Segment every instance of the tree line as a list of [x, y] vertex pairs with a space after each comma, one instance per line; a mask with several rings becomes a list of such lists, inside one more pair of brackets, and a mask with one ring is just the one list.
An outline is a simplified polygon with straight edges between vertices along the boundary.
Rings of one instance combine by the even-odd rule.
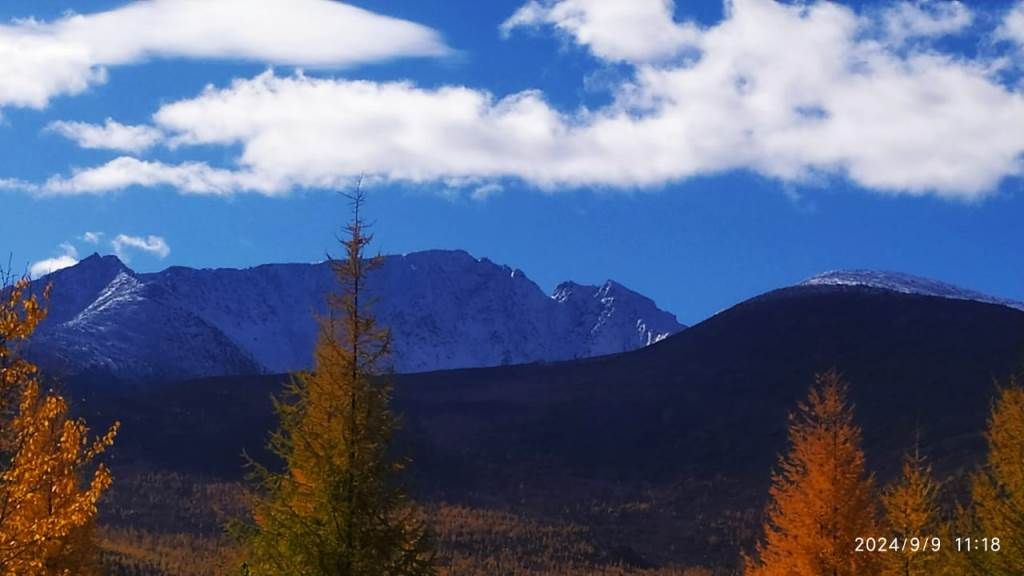
[[[237, 520], [229, 528], [240, 546], [239, 573], [254, 576], [428, 576], [436, 573], [434, 549], [421, 515], [406, 495], [400, 479], [407, 461], [391, 452], [391, 440], [399, 421], [391, 410], [390, 334], [368, 311], [372, 301], [364, 289], [367, 276], [383, 259], [365, 256], [371, 239], [361, 215], [362, 191], [350, 195], [354, 215], [341, 242], [346, 258], [329, 260], [339, 283], [339, 292], [329, 298], [327, 313], [320, 319], [313, 369], [294, 375], [281, 396], [273, 401], [280, 423], [268, 442], [279, 461], [271, 467], [250, 460], [249, 517]], [[0, 576], [86, 576], [102, 573], [93, 531], [99, 500], [112, 483], [111, 471], [96, 459], [113, 444], [118, 424], [91, 440], [85, 420], [69, 418], [66, 399], [40, 382], [37, 368], [19, 352], [45, 317], [49, 290], [33, 295], [28, 277], [0, 283], [0, 362]]]
[[939, 498], [942, 486], [917, 444], [905, 453], [899, 478], [881, 488], [866, 468], [860, 429], [856, 424], [846, 382], [835, 370], [819, 375], [808, 396], [790, 417], [788, 451], [781, 456], [773, 474], [762, 528], [763, 537], [742, 563], [744, 576], [1018, 576], [1024, 573], [1024, 389], [1015, 375], [999, 387], [985, 431], [988, 449], [984, 463], [969, 476], [969, 502], [953, 506]]

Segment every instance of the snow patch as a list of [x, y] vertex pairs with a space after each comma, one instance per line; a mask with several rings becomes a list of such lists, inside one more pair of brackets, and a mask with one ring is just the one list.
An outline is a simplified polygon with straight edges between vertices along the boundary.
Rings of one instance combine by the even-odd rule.
[[1011, 307], [1024, 311], [1024, 303], [992, 296], [939, 281], [903, 273], [866, 270], [837, 270], [823, 273], [803, 281], [800, 285], [805, 286], [859, 286], [887, 290], [907, 294], [914, 294], [962, 300], [968, 300]]

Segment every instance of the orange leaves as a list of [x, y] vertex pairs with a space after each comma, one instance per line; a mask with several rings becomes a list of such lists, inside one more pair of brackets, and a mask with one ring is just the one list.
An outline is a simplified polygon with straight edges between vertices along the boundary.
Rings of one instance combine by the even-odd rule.
[[941, 538], [946, 546], [945, 550], [936, 551], [926, 547], [922, 552], [911, 548], [901, 553], [883, 554], [879, 557], [881, 564], [880, 576], [937, 576], [963, 573], [949, 570], [957, 559], [951, 556], [952, 538], [948, 524], [943, 521], [938, 502], [939, 484], [934, 480], [930, 466], [917, 454], [905, 456], [900, 479], [886, 489], [882, 496], [882, 502], [885, 510], [886, 534], [901, 541], [911, 541], [916, 538]]
[[[4, 392], [2, 401], [7, 401], [9, 387], [15, 386], [18, 382], [35, 374], [36, 370], [35, 366], [17, 357], [17, 347], [29, 337], [46, 315], [46, 309], [37, 296], [26, 294], [30, 286], [29, 280], [25, 278], [20, 280], [0, 293], [0, 357], [0, 386]], [[43, 301], [49, 300], [50, 286], [46, 286], [43, 295]]]
[[872, 482], [865, 469], [864, 456], [860, 448], [861, 431], [853, 422], [852, 409], [846, 401], [846, 386], [836, 372], [818, 376], [816, 385], [791, 419], [790, 433], [791, 449], [781, 460], [770, 490], [771, 499], [764, 528], [765, 538], [757, 547], [756, 559], [748, 559], [744, 572], [749, 576], [817, 576], [823, 574], [839, 576], [862, 576], [874, 573], [873, 557], [855, 554], [853, 544], [857, 537], [873, 534], [877, 515]]
[[[84, 420], [69, 418], [67, 402], [59, 394], [43, 391], [36, 377], [37, 367], [17, 356], [17, 345], [28, 339], [47, 313], [45, 307], [35, 295], [27, 296], [28, 280], [21, 280], [9, 289], [0, 303], [0, 393], [5, 402], [5, 411], [0, 416], [0, 446], [5, 462], [0, 471], [0, 575], [87, 574], [93, 567], [90, 525], [96, 514], [97, 502], [113, 481], [109, 470], [101, 464], [93, 467], [93, 460], [111, 446], [118, 428], [117, 423], [101, 437], [91, 440]], [[43, 295], [43, 303], [48, 297], [48, 287]], [[17, 409], [9, 410], [7, 401]]]
[[1014, 504], [1024, 510], [1024, 389], [1013, 385], [1000, 390], [996, 406], [991, 415], [986, 436], [990, 448], [988, 462], [993, 473], [1004, 485], [1016, 487], [1011, 496], [1015, 500]]
[[983, 554], [973, 558], [985, 573], [998, 576], [1024, 574], [1024, 390], [1016, 379], [1011, 379], [1010, 384], [1000, 390], [989, 419], [986, 435], [989, 450], [986, 465], [972, 476], [972, 510], [971, 527], [976, 536], [1000, 537], [1003, 545], [999, 554]]
[[[0, 352], [0, 358], [6, 357], [9, 353], [8, 345], [17, 341], [27, 339], [46, 315], [46, 308], [35, 295], [26, 295], [30, 285], [30, 281], [26, 278], [18, 281], [8, 289], [7, 293], [0, 303], [0, 340], [6, 344]], [[47, 285], [43, 294], [43, 301], [48, 300], [51, 288]]]

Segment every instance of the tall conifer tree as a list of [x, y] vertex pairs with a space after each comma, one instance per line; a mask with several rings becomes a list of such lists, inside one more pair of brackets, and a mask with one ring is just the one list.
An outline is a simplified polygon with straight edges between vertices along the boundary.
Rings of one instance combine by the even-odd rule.
[[972, 524], [963, 536], [999, 538], [999, 552], [987, 551], [975, 545], [969, 557], [978, 574], [1005, 576], [1024, 574], [1024, 391], [1018, 377], [1012, 377], [1007, 386], [1000, 388], [989, 419], [986, 434], [988, 445], [987, 459], [982, 469], [973, 476], [971, 489], [973, 513]]
[[396, 420], [390, 408], [391, 390], [389, 371], [390, 335], [369, 312], [370, 299], [366, 290], [367, 274], [381, 263], [381, 257], [364, 258], [365, 249], [371, 241], [360, 212], [365, 196], [358, 189], [351, 197], [354, 215], [343, 241], [347, 259], [330, 261], [340, 285], [340, 292], [330, 297], [327, 315], [321, 318], [313, 370], [296, 375], [287, 387], [287, 400], [275, 402], [281, 428], [271, 436], [270, 448], [285, 463], [282, 473], [255, 466], [259, 489], [251, 508], [255, 521], [248, 534], [249, 563], [244, 570], [258, 576], [406, 576], [434, 574], [433, 559], [424, 528], [397, 481], [405, 463], [389, 454]]
[[846, 386], [837, 372], [832, 371], [818, 376], [806, 400], [791, 417], [789, 432], [790, 450], [780, 460], [772, 481], [764, 528], [764, 539], [757, 545], [754, 557], [745, 559], [745, 576], [871, 576], [878, 573], [876, 554], [855, 553], [855, 538], [876, 534], [877, 507], [872, 478], [867, 475], [861, 444], [861, 430], [854, 424], [853, 411], [846, 398]]
[[[958, 559], [952, 549], [950, 526], [944, 519], [937, 501], [939, 495], [940, 485], [933, 477], [931, 468], [916, 446], [914, 451], [904, 457], [901, 477], [884, 491], [882, 498], [885, 514], [885, 536], [895, 538], [900, 550], [880, 553], [881, 571], [882, 576], [954, 576], [962, 574], [956, 566]], [[940, 538], [940, 550], [934, 550], [930, 544], [933, 538]]]

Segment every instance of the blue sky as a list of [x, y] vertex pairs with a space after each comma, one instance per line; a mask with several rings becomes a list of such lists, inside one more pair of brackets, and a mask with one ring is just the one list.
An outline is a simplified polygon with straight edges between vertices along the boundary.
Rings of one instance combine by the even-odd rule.
[[0, 208], [0, 248], [12, 253], [19, 267], [58, 257], [65, 265], [94, 251], [119, 254], [139, 271], [175, 265], [209, 267], [320, 260], [348, 215], [337, 193], [361, 173], [369, 178], [370, 212], [383, 253], [455, 247], [523, 270], [547, 291], [564, 279], [596, 283], [610, 277], [642, 292], [689, 324], [755, 294], [835, 268], [890, 269], [928, 276], [1002, 296], [1024, 299], [1024, 238], [1019, 231], [1024, 209], [1024, 87], [1024, 3], [887, 2], [782, 4], [766, 0], [668, 2], [655, 0], [328, 3], [317, 0], [187, 3], [13, 1], [0, 5]]

